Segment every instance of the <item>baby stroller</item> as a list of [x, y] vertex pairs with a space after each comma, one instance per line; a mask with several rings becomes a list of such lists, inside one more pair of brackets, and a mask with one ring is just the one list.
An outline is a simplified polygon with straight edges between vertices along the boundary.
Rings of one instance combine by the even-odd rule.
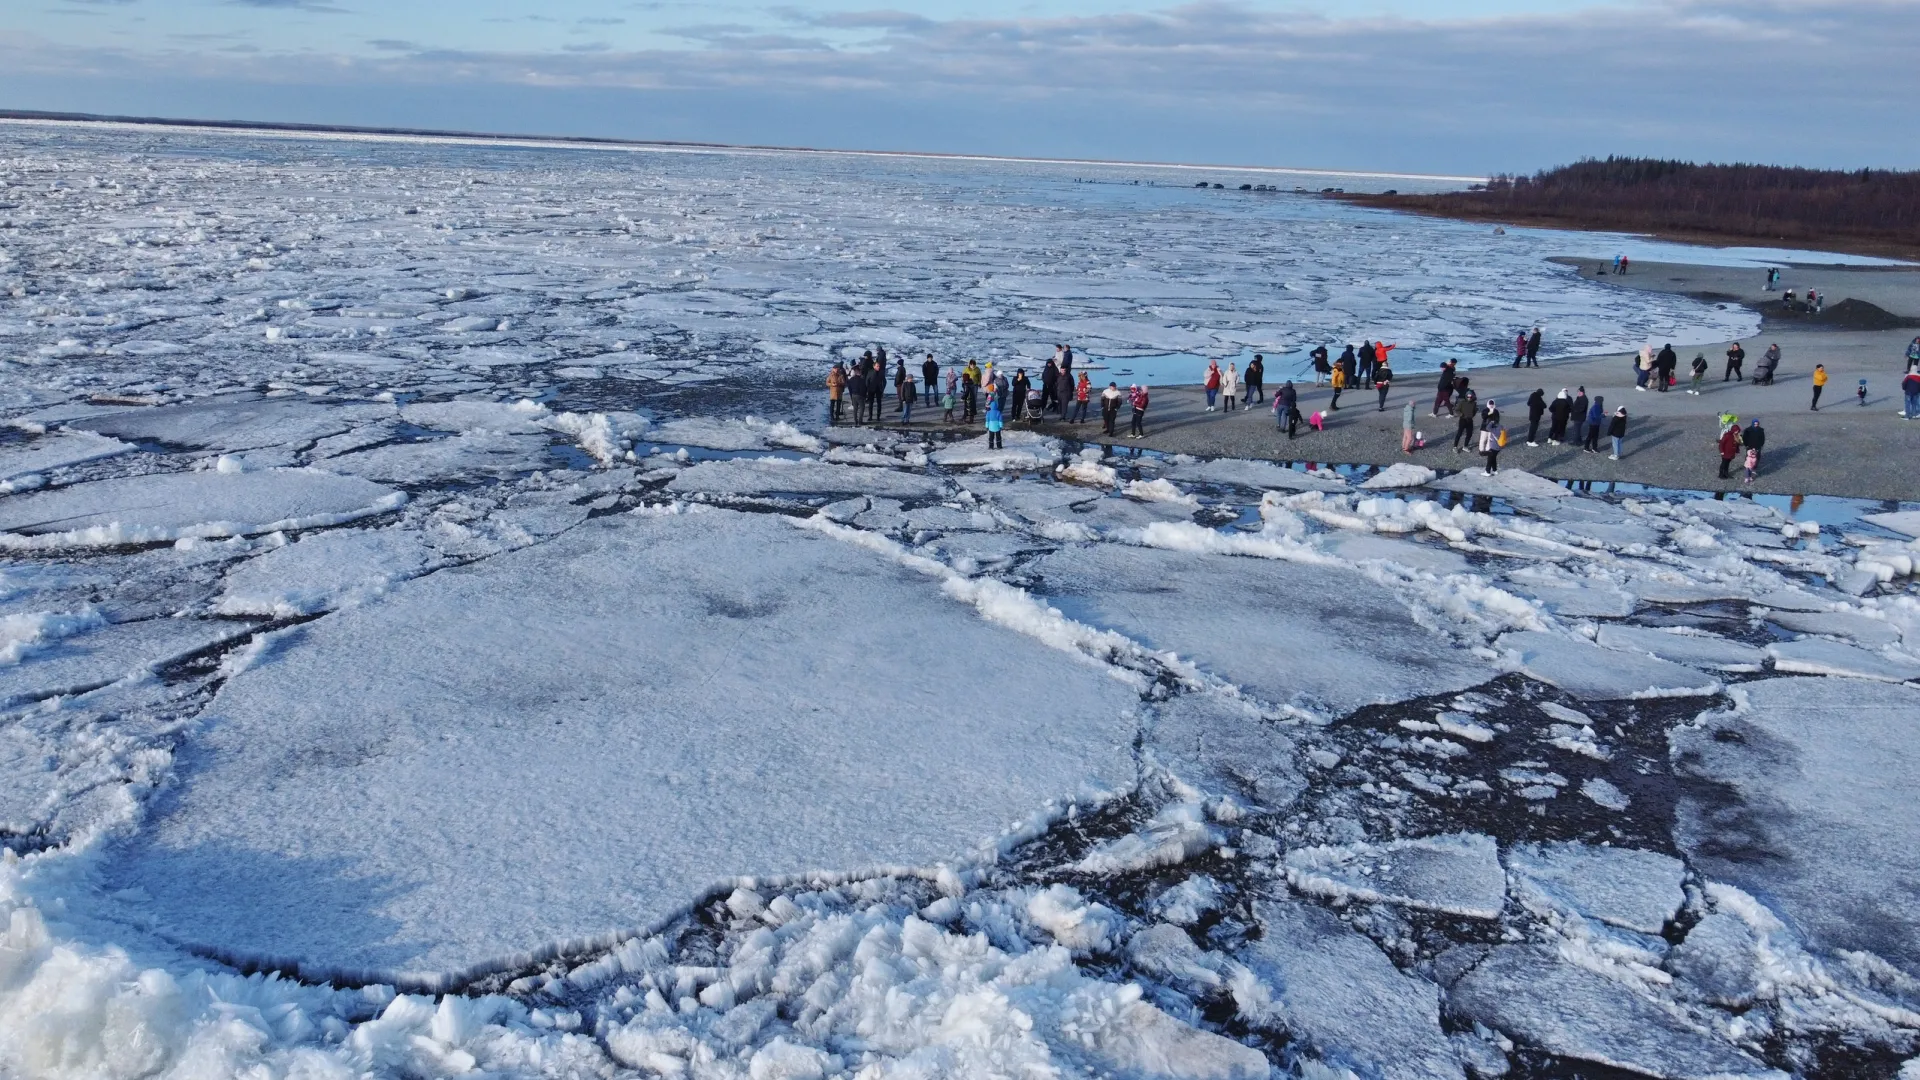
[[1039, 421], [1042, 410], [1042, 393], [1038, 388], [1028, 390], [1026, 408], [1022, 418], [1030, 428]]

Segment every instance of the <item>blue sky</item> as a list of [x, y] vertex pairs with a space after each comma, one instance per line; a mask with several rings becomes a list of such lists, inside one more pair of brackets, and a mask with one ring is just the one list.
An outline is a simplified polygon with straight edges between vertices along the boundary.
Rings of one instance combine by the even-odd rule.
[[1360, 0], [1343, 3], [1103, 0], [879, 0], [865, 4], [668, 0], [7, 0], [0, 31], [0, 107], [844, 147], [1475, 173], [1536, 168], [1588, 154], [1629, 153], [1847, 166], [1920, 166], [1915, 127], [1920, 80], [1920, 3], [1910, 0]]

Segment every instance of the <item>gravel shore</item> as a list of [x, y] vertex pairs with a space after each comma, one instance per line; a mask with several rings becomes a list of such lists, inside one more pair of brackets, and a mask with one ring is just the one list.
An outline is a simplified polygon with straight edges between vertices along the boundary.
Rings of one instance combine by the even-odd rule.
[[[1920, 500], [1920, 421], [1902, 420], [1899, 386], [1906, 347], [1920, 329], [1858, 330], [1778, 315], [1778, 295], [1762, 291], [1764, 271], [1695, 265], [1635, 263], [1627, 276], [1601, 278], [1614, 287], [1687, 294], [1718, 302], [1747, 304], [1767, 315], [1760, 334], [1743, 340], [1749, 378], [1768, 344], [1778, 342], [1784, 355], [1773, 385], [1722, 381], [1727, 341], [1679, 349], [1681, 384], [1669, 393], [1635, 391], [1629, 354], [1542, 360], [1540, 368], [1486, 367], [1468, 371], [1479, 399], [1497, 401], [1511, 438], [1499, 464], [1562, 480], [1629, 482], [1671, 488], [1744, 491], [1741, 479], [1718, 480], [1717, 417], [1723, 411], [1761, 420], [1769, 434], [1759, 477], [1750, 490], [1778, 494], [1820, 494], [1883, 500]], [[1405, 372], [1379, 412], [1374, 391], [1348, 391], [1323, 432], [1307, 433], [1290, 442], [1265, 405], [1234, 413], [1206, 413], [1200, 387], [1155, 386], [1145, 440], [1118, 439], [1116, 445], [1198, 455], [1383, 465], [1409, 460], [1442, 470], [1481, 466], [1478, 456], [1451, 451], [1452, 418], [1428, 416], [1437, 379], [1431, 372]], [[1537, 387], [1551, 399], [1562, 387], [1605, 396], [1608, 411], [1624, 405], [1630, 420], [1622, 461], [1545, 443], [1547, 423], [1542, 421], [1540, 447], [1528, 447], [1526, 398]], [[1830, 312], [1847, 298], [1865, 301], [1900, 319], [1920, 320], [1920, 269], [1795, 267], [1783, 273], [1782, 288], [1819, 289]], [[1400, 451], [1402, 405], [1415, 401], [1417, 424], [1428, 445], [1408, 455]], [[1044, 432], [1101, 442], [1096, 421], [1075, 427], [1050, 420], [1037, 426]], [[1687, 395], [1688, 364], [1703, 352], [1711, 366], [1703, 395]], [[1830, 378], [1818, 412], [1809, 408], [1814, 364], [1825, 364]], [[1331, 391], [1300, 385], [1303, 414], [1328, 407]], [[1869, 380], [1864, 407], [1854, 395], [1859, 378]], [[1597, 263], [1566, 260], [1592, 275]]]

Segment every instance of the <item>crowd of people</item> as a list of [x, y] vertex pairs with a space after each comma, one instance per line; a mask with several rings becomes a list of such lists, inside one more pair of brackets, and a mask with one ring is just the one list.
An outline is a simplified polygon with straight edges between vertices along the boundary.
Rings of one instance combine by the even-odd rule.
[[[851, 423], [879, 423], [890, 380], [893, 388], [896, 413], [901, 423], [910, 423], [915, 404], [921, 397], [942, 408], [941, 421], [971, 424], [978, 418], [988, 434], [989, 447], [1002, 447], [1006, 423], [1025, 419], [1037, 421], [1050, 414], [1070, 426], [1087, 422], [1091, 403], [1098, 397], [1104, 436], [1114, 437], [1121, 407], [1131, 408], [1130, 438], [1145, 438], [1144, 418], [1151, 398], [1146, 388], [1136, 384], [1123, 391], [1113, 382], [1097, 394], [1090, 376], [1083, 368], [1076, 376], [1074, 351], [1067, 345], [1058, 345], [1036, 381], [1021, 367], [1009, 377], [1005, 366], [969, 360], [961, 367], [943, 369], [931, 352], [921, 361], [917, 383], [904, 358], [893, 358], [891, 372], [885, 346], [874, 346], [849, 365], [836, 360], [826, 376], [830, 426], [844, 423], [846, 399], [854, 401]], [[1263, 393], [1258, 356], [1244, 378], [1248, 394]], [[1232, 373], [1227, 399], [1231, 409], [1242, 382], [1237, 371]], [[1210, 401], [1220, 386], [1217, 381], [1210, 393]]]

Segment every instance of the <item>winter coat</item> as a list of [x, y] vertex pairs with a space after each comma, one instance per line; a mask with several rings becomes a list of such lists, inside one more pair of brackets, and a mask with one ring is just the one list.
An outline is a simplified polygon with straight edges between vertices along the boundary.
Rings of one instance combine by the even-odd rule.
[[1758, 422], [1753, 422], [1748, 425], [1741, 437], [1742, 445], [1751, 450], [1761, 450], [1764, 446], [1766, 433]]
[[1089, 401], [1092, 389], [1090, 379], [1083, 373], [1074, 391], [1075, 399], [1079, 402], [1085, 402]]
[[1227, 371], [1220, 374], [1219, 387], [1222, 394], [1229, 397], [1236, 396], [1238, 391], [1239, 381], [1237, 373], [1230, 367]]
[[1736, 457], [1741, 447], [1741, 432], [1737, 425], [1723, 432], [1719, 439], [1719, 452], [1723, 461], [1731, 461]]
[[1215, 366], [1210, 365], [1205, 377], [1204, 387], [1209, 390], [1217, 390], [1221, 387], [1222, 379], [1222, 372]]
[[1377, 367], [1374, 373], [1374, 380], [1376, 389], [1389, 389], [1393, 375], [1389, 367], [1383, 365]]
[[847, 383], [847, 377], [844, 371], [836, 365], [827, 375], [826, 384], [832, 400], [839, 400], [842, 396]]
[[1282, 404], [1285, 409], [1290, 410], [1297, 408], [1297, 390], [1289, 382], [1283, 388], [1277, 398]]
[[1563, 390], [1547, 407], [1554, 423], [1563, 426], [1568, 419], [1572, 411], [1573, 403]]
[[1611, 420], [1608, 427], [1608, 437], [1622, 438], [1626, 434], [1627, 424], [1627, 417], [1623, 415], [1615, 415]]
[[1262, 385], [1264, 376], [1264, 365], [1261, 359], [1257, 358], [1250, 362], [1245, 374], [1245, 383], [1249, 386], [1256, 387]]
[[1142, 386], [1132, 392], [1129, 399], [1132, 409], [1139, 412], [1144, 412], [1149, 404], [1149, 392]]
[[1596, 426], [1603, 422], [1605, 415], [1602, 407], [1597, 400], [1587, 411], [1586, 424], [1590, 426]]
[[1000, 432], [1004, 426], [1004, 417], [998, 397], [996, 396], [989, 400], [985, 412], [985, 428], [991, 432]]
[[1530, 421], [1536, 421], [1544, 415], [1547, 410], [1547, 405], [1543, 391], [1536, 390], [1529, 397], [1527, 401], [1528, 416]]
[[1828, 381], [1828, 375], [1823, 366], [1817, 366], [1812, 377], [1812, 385], [1819, 387], [1826, 385]]

